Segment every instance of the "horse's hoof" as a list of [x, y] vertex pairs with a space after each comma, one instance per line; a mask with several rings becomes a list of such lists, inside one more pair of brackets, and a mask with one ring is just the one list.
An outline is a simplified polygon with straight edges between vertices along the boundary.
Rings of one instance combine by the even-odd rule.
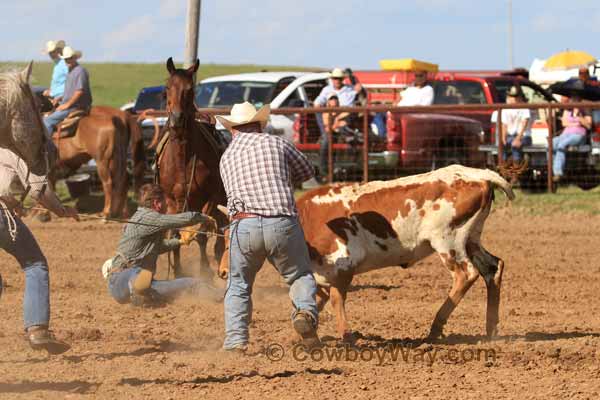
[[346, 331], [342, 336], [342, 342], [348, 344], [354, 344], [358, 339], [358, 332], [350, 331]]

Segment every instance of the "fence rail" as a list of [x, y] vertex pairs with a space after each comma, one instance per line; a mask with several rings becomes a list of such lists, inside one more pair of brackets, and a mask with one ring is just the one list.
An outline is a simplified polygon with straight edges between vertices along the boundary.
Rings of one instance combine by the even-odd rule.
[[[300, 116], [307, 119], [314, 115], [325, 113], [349, 113], [360, 117], [362, 124], [357, 122], [357, 128], [362, 134], [362, 144], [352, 150], [362, 169], [362, 181], [368, 181], [370, 177], [370, 170], [377, 174], [377, 167], [370, 167], [369, 149], [378, 143], [371, 143], [369, 117], [377, 113], [391, 115], [442, 114], [442, 115], [465, 114], [477, 112], [490, 114], [494, 111], [498, 112], [494, 135], [487, 137], [488, 142], [479, 143], [497, 146], [495, 157], [495, 166], [500, 167], [505, 160], [503, 156], [505, 144], [500, 138], [502, 115], [504, 109], [528, 109], [546, 117], [541, 119], [546, 123], [547, 137], [545, 155], [542, 147], [538, 141], [537, 146], [524, 146], [524, 152], [529, 155], [535, 154], [535, 158], [541, 154], [545, 156], [545, 171], [538, 165], [531, 166], [532, 173], [545, 175], [545, 186], [550, 190], [554, 189], [552, 168], [554, 155], [553, 142], [556, 130], [557, 113], [567, 109], [580, 108], [590, 110], [600, 110], [600, 102], [583, 102], [572, 103], [472, 104], [419, 106], [405, 107], [378, 105], [372, 105], [357, 107], [336, 107], [282, 108], [271, 110], [274, 115]], [[328, 134], [327, 177], [330, 182], [334, 179], [335, 166], [340, 145], [334, 143], [334, 135]], [[467, 138], [455, 138], [454, 148], [449, 149], [454, 158], [459, 153], [459, 160], [477, 158], [470, 153], [481, 149], [474, 150], [471, 144], [467, 144]], [[590, 156], [595, 155], [600, 163], [600, 112], [594, 123], [598, 142], [593, 142], [589, 149]], [[428, 150], [402, 148], [401, 156], [414, 159], [418, 158], [420, 153], [424, 158]], [[230, 108], [198, 109], [198, 116], [229, 114]], [[580, 167], [596, 179], [595, 164], [579, 155], [582, 163]], [[165, 111], [147, 111], [146, 115], [156, 117], [165, 117], [169, 114]], [[432, 169], [449, 161], [433, 157]], [[407, 142], [412, 140], [413, 136], [401, 138]], [[411, 132], [411, 135], [419, 135], [419, 132]], [[387, 142], [394, 139], [388, 138], [383, 140]], [[600, 171], [597, 178], [600, 185]], [[576, 158], [568, 153], [567, 157]], [[427, 140], [436, 138], [424, 138]]]

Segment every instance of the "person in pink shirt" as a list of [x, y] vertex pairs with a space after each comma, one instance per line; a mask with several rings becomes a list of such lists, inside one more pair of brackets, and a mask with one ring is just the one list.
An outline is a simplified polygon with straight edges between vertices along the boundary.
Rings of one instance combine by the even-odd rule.
[[[553, 180], [558, 183], [564, 174], [564, 167], [566, 160], [565, 150], [570, 146], [576, 146], [584, 143], [587, 132], [592, 127], [592, 118], [588, 111], [578, 108], [574, 108], [570, 110], [564, 110], [561, 120], [563, 130], [560, 135], [553, 138], [553, 150], [554, 154], [553, 161]], [[577, 97], [571, 97], [567, 102], [578, 102], [582, 100]]]

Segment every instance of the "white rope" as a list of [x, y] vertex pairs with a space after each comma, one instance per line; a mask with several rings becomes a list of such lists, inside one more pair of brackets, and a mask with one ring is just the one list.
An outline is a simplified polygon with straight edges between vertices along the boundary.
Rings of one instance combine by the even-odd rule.
[[16, 221], [12, 212], [2, 200], [0, 200], [0, 206], [1, 206], [7, 221], [9, 235], [14, 243], [16, 241], [17, 231], [17, 226]]

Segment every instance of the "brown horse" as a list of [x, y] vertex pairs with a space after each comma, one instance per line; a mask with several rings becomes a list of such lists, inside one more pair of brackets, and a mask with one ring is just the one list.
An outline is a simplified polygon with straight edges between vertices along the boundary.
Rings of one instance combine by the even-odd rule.
[[[166, 89], [168, 120], [166, 126], [166, 142], [157, 155], [158, 182], [167, 195], [168, 213], [176, 213], [188, 210], [202, 211], [214, 217], [220, 226], [224, 226], [227, 222], [216, 208], [217, 204], [226, 205], [226, 195], [219, 171], [219, 163], [222, 152], [215, 140], [216, 132], [214, 126], [206, 122], [201, 122], [196, 119], [196, 108], [194, 102], [194, 77], [199, 65], [199, 60], [189, 69], [176, 69], [170, 57], [166, 64], [169, 74]], [[207, 237], [203, 236], [198, 238], [200, 249], [200, 272], [207, 272], [208, 258], [206, 252]], [[218, 237], [215, 246], [215, 255], [218, 264], [224, 251], [224, 242], [222, 237]], [[180, 276], [179, 253], [175, 252], [175, 274]]]
[[81, 119], [74, 136], [65, 138], [53, 138], [59, 153], [57, 165], [58, 175], [66, 169], [67, 173], [74, 171], [91, 159], [95, 160], [99, 177], [102, 183], [104, 195], [104, 207], [101, 215], [109, 217], [118, 216], [127, 216], [127, 194], [128, 188], [127, 165], [127, 153], [128, 143], [135, 134], [129, 134], [135, 128], [128, 117], [123, 111], [109, 107], [92, 107], [91, 113]]

